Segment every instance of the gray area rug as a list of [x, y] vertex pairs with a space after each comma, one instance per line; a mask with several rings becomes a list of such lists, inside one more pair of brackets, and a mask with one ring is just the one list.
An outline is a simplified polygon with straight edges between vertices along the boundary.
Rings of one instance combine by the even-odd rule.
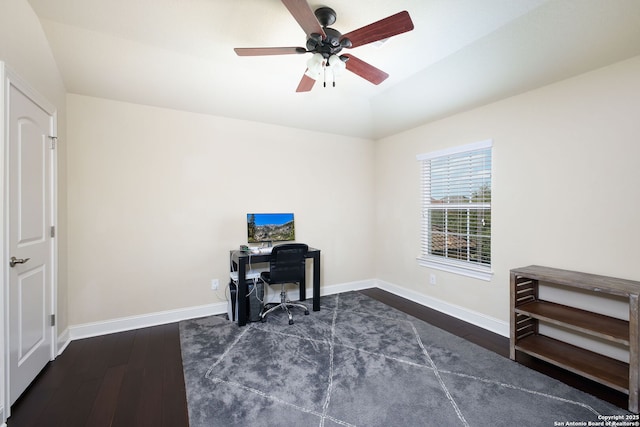
[[244, 328], [217, 316], [180, 322], [182, 353], [190, 423], [191, 427], [208, 426], [386, 426], [552, 426], [570, 422], [599, 422], [605, 416], [630, 414], [625, 411], [428, 324], [357, 292], [321, 297], [321, 311], [306, 316], [295, 310], [293, 326], [279, 310], [264, 323], [250, 323]]

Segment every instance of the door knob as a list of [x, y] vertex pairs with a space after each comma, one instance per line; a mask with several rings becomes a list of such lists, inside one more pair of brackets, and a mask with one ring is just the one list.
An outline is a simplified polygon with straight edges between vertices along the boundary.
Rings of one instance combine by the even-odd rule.
[[10, 259], [10, 267], [14, 268], [16, 264], [23, 264], [29, 261], [30, 259], [31, 258], [19, 259], [15, 257], [13, 255]]

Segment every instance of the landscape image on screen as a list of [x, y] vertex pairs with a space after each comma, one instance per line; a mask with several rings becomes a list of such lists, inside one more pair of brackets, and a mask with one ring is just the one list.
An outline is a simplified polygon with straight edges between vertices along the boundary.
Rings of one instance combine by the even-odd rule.
[[284, 241], [291, 241], [295, 240], [295, 236], [294, 217], [293, 213], [251, 213], [247, 215], [247, 220], [248, 242], [253, 243]]

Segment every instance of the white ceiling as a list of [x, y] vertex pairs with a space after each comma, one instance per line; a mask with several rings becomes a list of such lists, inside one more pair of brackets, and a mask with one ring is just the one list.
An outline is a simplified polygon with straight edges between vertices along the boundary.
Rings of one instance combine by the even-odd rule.
[[378, 87], [347, 71], [339, 77], [336, 88], [316, 84], [311, 93], [294, 92], [305, 69], [308, 55], [237, 57], [233, 47], [305, 46], [306, 35], [279, 0], [28, 0], [40, 18], [68, 91], [77, 94], [367, 138], [380, 138], [420, 124], [557, 81], [640, 54], [640, 0], [332, 0], [326, 4], [309, 0], [310, 7], [331, 6], [338, 16], [333, 28], [345, 33], [406, 9], [416, 25], [413, 31], [390, 38], [386, 43], [365, 45], [348, 51], [391, 75]]

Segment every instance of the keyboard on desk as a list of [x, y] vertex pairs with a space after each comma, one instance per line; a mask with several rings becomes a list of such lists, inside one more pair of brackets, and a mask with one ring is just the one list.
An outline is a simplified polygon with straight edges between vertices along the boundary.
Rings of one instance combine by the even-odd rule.
[[252, 248], [251, 251], [252, 254], [270, 254], [272, 251], [273, 247], [261, 247], [259, 248]]

